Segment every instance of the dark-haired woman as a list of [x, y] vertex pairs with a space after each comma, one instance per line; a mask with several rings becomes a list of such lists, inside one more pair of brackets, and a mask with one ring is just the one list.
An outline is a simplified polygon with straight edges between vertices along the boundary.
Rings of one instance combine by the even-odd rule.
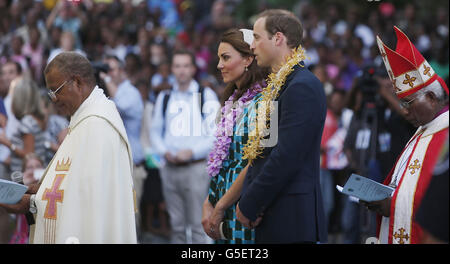
[[248, 161], [242, 158], [242, 150], [247, 142], [249, 133], [248, 124], [248, 110], [254, 99], [261, 91], [265, 84], [264, 80], [267, 75], [268, 71], [257, 66], [254, 56], [251, 51], [250, 46], [253, 40], [253, 31], [245, 29], [232, 29], [223, 34], [218, 50], [219, 62], [217, 67], [221, 72], [224, 81], [227, 85], [224, 92], [220, 114], [217, 121], [216, 141], [208, 159], [208, 172], [211, 178], [209, 193], [204, 203], [202, 221], [205, 232], [219, 244], [250, 244], [254, 243], [254, 230], [245, 228], [236, 218], [236, 203], [239, 197], [246, 172]]

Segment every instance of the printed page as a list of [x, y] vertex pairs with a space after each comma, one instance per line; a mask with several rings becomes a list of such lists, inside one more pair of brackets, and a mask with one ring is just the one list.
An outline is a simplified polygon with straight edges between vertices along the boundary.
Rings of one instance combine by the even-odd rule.
[[370, 202], [373, 201], [378, 201], [390, 197], [394, 190], [394, 188], [382, 184], [362, 176], [356, 174], [352, 174], [342, 189], [342, 193], [358, 198], [361, 200]]
[[15, 204], [20, 201], [23, 196], [27, 190], [28, 188], [27, 186], [23, 185], [10, 181], [0, 179], [0, 203], [9, 204]]

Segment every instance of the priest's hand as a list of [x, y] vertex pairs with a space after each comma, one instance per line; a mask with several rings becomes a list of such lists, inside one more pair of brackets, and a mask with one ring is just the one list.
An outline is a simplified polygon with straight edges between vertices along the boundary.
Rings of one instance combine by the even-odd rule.
[[35, 183], [33, 184], [29, 184], [28, 186], [28, 190], [25, 192], [28, 194], [36, 194], [39, 189], [40, 185], [39, 183]]
[[25, 194], [19, 202], [15, 204], [1, 204], [0, 202], [0, 207], [5, 209], [8, 213], [15, 214], [25, 214], [29, 211], [30, 205], [30, 194]]
[[360, 201], [360, 205], [361, 204], [367, 208], [369, 210], [374, 211], [379, 214], [383, 216], [388, 217], [390, 216], [391, 201], [391, 197], [389, 197], [383, 200], [370, 202], [363, 201]]

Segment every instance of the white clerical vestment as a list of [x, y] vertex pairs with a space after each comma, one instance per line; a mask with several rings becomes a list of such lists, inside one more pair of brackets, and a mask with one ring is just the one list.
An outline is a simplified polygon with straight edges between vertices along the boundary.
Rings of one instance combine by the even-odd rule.
[[37, 213], [35, 217], [36, 223], [31, 227], [30, 243], [136, 243], [135, 213], [136, 209], [132, 179], [133, 162], [130, 147], [123, 123], [114, 103], [106, 98], [101, 89], [95, 87], [91, 94], [81, 105], [71, 118], [69, 126], [69, 133], [63, 142], [47, 168], [36, 196]]
[[426, 191], [432, 176], [434, 167], [440, 153], [440, 150], [448, 135], [449, 119], [449, 111], [443, 113], [427, 124], [419, 128], [415, 134], [410, 140], [403, 151], [395, 166], [384, 182], [385, 185], [397, 186], [392, 196], [390, 212], [390, 217], [382, 217], [379, 221], [379, 230], [378, 235], [380, 243], [399, 244], [411, 244], [419, 243], [422, 233], [422, 229], [415, 221], [415, 214], [420, 206], [421, 201]]

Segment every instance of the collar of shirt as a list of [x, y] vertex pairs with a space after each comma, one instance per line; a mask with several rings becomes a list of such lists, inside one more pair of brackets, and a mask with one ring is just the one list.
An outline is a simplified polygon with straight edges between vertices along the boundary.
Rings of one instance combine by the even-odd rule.
[[186, 91], [182, 91], [179, 89], [179, 85], [178, 82], [175, 82], [173, 86], [173, 91], [179, 93], [190, 93], [192, 94], [198, 92], [199, 88], [199, 84], [194, 80], [191, 80], [189, 84], [189, 86], [187, 90]]

